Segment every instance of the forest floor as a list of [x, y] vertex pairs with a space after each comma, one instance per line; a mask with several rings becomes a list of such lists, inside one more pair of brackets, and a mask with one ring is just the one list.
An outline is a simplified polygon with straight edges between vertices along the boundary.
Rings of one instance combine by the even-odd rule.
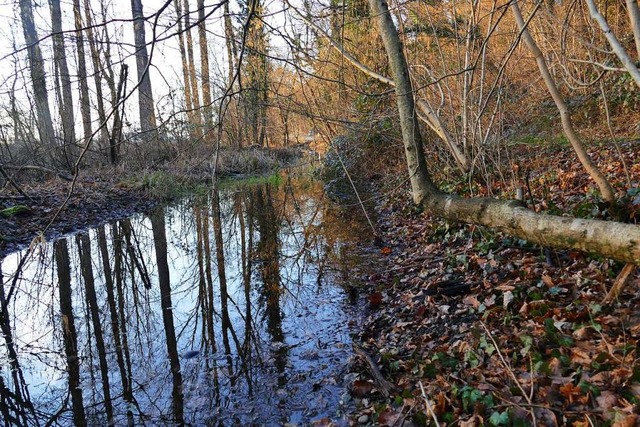
[[110, 220], [125, 218], [135, 213], [147, 211], [160, 202], [140, 185], [127, 185], [108, 179], [102, 180], [98, 178], [81, 178], [74, 184], [73, 191], [69, 191], [71, 186], [69, 181], [53, 178], [45, 182], [20, 186], [28, 198], [16, 192], [0, 195], [0, 258], [21, 248], [44, 239], [54, 239], [59, 236], [98, 225]]
[[[640, 275], [635, 273], [617, 300], [604, 304], [603, 299], [623, 265], [572, 251], [550, 251], [484, 228], [448, 224], [415, 210], [406, 194], [391, 197], [379, 207], [378, 225], [382, 240], [380, 271], [368, 277], [368, 307], [352, 368], [361, 374], [349, 386], [358, 411], [351, 416], [351, 425], [418, 426], [426, 425], [495, 426], [586, 426], [606, 425], [619, 426], [640, 426]], [[599, 217], [607, 214], [598, 209], [589, 180], [567, 150], [549, 149], [539, 153], [538, 160], [528, 172], [526, 199], [533, 201], [535, 209], [553, 213], [564, 212]], [[591, 154], [599, 161], [618, 188], [632, 187], [626, 194], [631, 222], [637, 222], [640, 202], [640, 143], [633, 142], [624, 147], [627, 174], [614, 145], [597, 147]], [[476, 195], [488, 195], [488, 190], [475, 188]], [[469, 184], [460, 184], [457, 190], [464, 193]]]

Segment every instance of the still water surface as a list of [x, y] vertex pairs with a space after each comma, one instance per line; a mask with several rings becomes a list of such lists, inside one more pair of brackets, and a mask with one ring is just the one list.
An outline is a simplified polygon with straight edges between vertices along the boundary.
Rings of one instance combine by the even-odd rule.
[[0, 301], [4, 310], [0, 313], [0, 416], [7, 425], [128, 425], [259, 425], [306, 424], [324, 417], [344, 423], [340, 398], [357, 310], [344, 286], [352, 279], [351, 267], [360, 261], [351, 249], [359, 236], [365, 234], [360, 224], [325, 202], [320, 186], [312, 181], [286, 176], [278, 183], [235, 187], [184, 200], [172, 206], [160, 208], [43, 245], [27, 258], [24, 251], [12, 254], [1, 261]]

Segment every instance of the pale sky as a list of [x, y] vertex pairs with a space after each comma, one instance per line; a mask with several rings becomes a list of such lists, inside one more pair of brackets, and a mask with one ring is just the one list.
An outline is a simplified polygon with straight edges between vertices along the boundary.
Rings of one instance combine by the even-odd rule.
[[[24, 88], [31, 90], [31, 82], [27, 67], [26, 51], [11, 56], [15, 46], [19, 49], [25, 46], [17, 1], [0, 0], [0, 124], [8, 124], [6, 110], [9, 105], [9, 92], [13, 86], [22, 109], [31, 110]], [[155, 44], [150, 73], [157, 113], [162, 119], [183, 102], [181, 61], [176, 36]], [[129, 81], [127, 86], [130, 90], [135, 85], [137, 78], [135, 59], [132, 55], [133, 30], [131, 22], [111, 22], [107, 26], [112, 46], [112, 59], [114, 64], [122, 60], [129, 66]], [[215, 87], [222, 85], [227, 60], [220, 8], [207, 21], [211, 82]], [[50, 38], [41, 43], [45, 63], [50, 102], [54, 119], [58, 122], [53, 89], [53, 65]], [[47, 0], [41, 0], [33, 7], [38, 35], [42, 37], [50, 33], [50, 10]], [[107, 18], [131, 20], [130, 0], [106, 0]], [[176, 13], [172, 3], [163, 13], [158, 21], [157, 37], [162, 39], [164, 35], [175, 33], [177, 27], [170, 27], [175, 21]], [[63, 0], [61, 5], [63, 17], [63, 31], [74, 31], [72, 3], [68, 0]], [[65, 40], [69, 54], [67, 61], [72, 77], [76, 72], [76, 54], [74, 37], [70, 33]], [[129, 122], [137, 122], [137, 98], [135, 92], [128, 102], [127, 117]], [[165, 2], [157, 0], [143, 0], [144, 14], [148, 16], [158, 10]], [[197, 69], [199, 67], [199, 56], [197, 27], [192, 30]], [[90, 0], [95, 15], [94, 24], [101, 22], [99, 17], [101, 1]], [[76, 120], [79, 124], [78, 89], [75, 83], [73, 90]], [[146, 32], [147, 43], [152, 39], [152, 23], [147, 21]], [[196, 2], [191, 0], [192, 23], [197, 19]], [[208, 13], [217, 2], [207, 0], [204, 5]], [[89, 50], [86, 46], [88, 74], [92, 72]], [[283, 6], [272, 3], [269, 7], [277, 12]], [[231, 12], [239, 10], [237, 3], [231, 2]], [[16, 74], [15, 60], [23, 71]], [[93, 96], [95, 89], [90, 78], [90, 90]], [[119, 65], [114, 65], [116, 77], [120, 69]]]

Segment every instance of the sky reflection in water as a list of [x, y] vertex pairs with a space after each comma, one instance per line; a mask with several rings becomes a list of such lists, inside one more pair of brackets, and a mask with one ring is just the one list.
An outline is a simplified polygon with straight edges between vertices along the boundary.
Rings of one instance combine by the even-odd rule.
[[0, 320], [3, 336], [0, 352], [0, 416], [16, 425], [43, 425], [54, 418], [61, 425], [79, 424], [105, 425], [110, 417], [117, 424], [172, 424], [215, 425], [304, 423], [326, 416], [339, 421], [341, 384], [350, 350], [350, 332], [356, 309], [339, 283], [350, 280], [350, 267], [358, 261], [349, 249], [360, 232], [358, 223], [349, 223], [334, 209], [323, 202], [319, 184], [285, 177], [280, 185], [239, 186], [203, 196], [186, 199], [173, 206], [106, 225], [41, 247], [26, 261], [16, 281], [13, 275], [25, 252], [10, 255], [1, 262], [3, 285], [0, 300], [7, 304]]

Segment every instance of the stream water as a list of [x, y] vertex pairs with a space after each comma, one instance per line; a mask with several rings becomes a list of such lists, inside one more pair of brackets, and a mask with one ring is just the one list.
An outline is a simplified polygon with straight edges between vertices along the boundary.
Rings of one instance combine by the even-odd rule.
[[279, 183], [234, 186], [214, 193], [186, 198], [178, 203], [38, 246], [27, 258], [26, 251], [14, 253], [1, 260], [0, 415], [6, 425], [285, 425], [304, 425], [323, 418], [345, 424], [341, 396], [357, 313], [356, 298], [347, 291], [353, 267], [361, 261], [353, 247], [364, 233], [361, 221], [344, 219], [349, 216], [324, 201], [321, 186], [311, 180], [284, 175]]

